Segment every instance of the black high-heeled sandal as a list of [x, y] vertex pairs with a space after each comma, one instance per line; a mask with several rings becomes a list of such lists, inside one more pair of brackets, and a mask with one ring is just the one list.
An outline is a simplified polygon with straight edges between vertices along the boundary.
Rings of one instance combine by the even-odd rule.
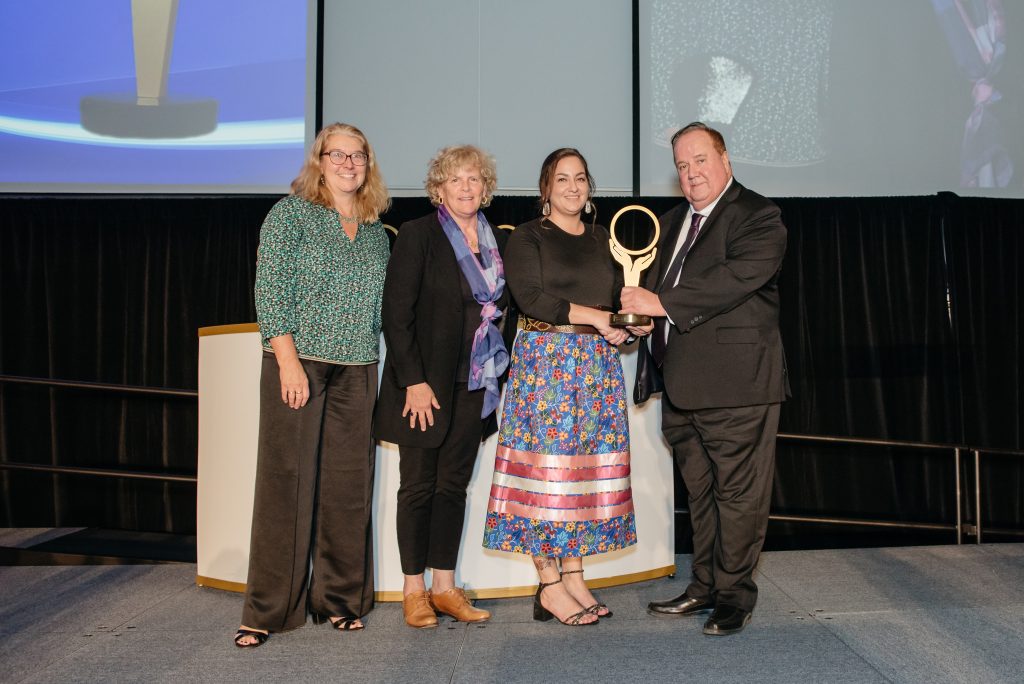
[[[614, 615], [605, 603], [597, 602], [590, 606], [583, 609], [583, 610], [600, 618], [609, 618]], [[559, 575], [570, 574], [582, 574], [584, 571], [581, 569], [578, 570], [562, 571]], [[602, 614], [599, 612], [602, 608], [609, 612]]]
[[[240, 648], [254, 648], [263, 645], [269, 637], [269, 633], [249, 629], [239, 628], [236, 633], [234, 639], [235, 645]], [[254, 637], [256, 641], [249, 643], [241, 643], [242, 639], [249, 636]]]
[[565, 620], [558, 618], [550, 611], [543, 606], [540, 599], [542, 591], [546, 588], [562, 582], [562, 579], [549, 583], [540, 582], [535, 596], [533, 612], [534, 621], [549, 621], [553, 618], [557, 618], [561, 624], [569, 626], [589, 626], [598, 624], [598, 619], [591, 622], [581, 622], [581, 620], [591, 613], [584, 609], [570, 616]]
[[361, 623], [361, 619], [357, 617], [347, 616], [332, 616], [337, 618], [333, 620], [331, 616], [326, 616], [314, 613], [312, 617], [314, 624], [318, 625], [328, 623], [335, 629], [342, 631], [357, 631], [365, 628], [365, 624], [356, 624]]

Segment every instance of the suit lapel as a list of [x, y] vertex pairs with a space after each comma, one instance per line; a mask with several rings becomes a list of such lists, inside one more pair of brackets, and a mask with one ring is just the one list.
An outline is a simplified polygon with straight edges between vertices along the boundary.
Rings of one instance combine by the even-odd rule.
[[[658, 292], [671, 265], [674, 249], [679, 240], [685, 218], [691, 206], [686, 204], [677, 207], [666, 217], [671, 224], [659, 248], [660, 252], [656, 260], [657, 266], [657, 280], [651, 284], [652, 291]], [[743, 188], [734, 178], [732, 184], [723, 196], [710, 215], [705, 219], [697, 236], [689, 250], [690, 254], [704, 238], [707, 233], [715, 227], [718, 218], [727, 205], [738, 198]]]
[[440, 261], [432, 267], [440, 273], [448, 272], [443, 277], [449, 281], [449, 285], [458, 295], [459, 308], [461, 309], [462, 295], [460, 278], [461, 272], [453, 248], [439, 221], [435, 216], [432, 228], [432, 237], [435, 253]]
[[680, 205], [669, 215], [670, 225], [659, 249], [657, 275], [657, 279], [653, 287], [658, 288], [664, 279], [671, 262], [672, 253], [677, 242], [682, 228], [682, 222], [685, 217], [688, 205]]
[[728, 205], [737, 199], [743, 188], [734, 178], [732, 184], [715, 207], [711, 213], [704, 221], [702, 226], [690, 248], [690, 253], [694, 249], [715, 226], [719, 217]]

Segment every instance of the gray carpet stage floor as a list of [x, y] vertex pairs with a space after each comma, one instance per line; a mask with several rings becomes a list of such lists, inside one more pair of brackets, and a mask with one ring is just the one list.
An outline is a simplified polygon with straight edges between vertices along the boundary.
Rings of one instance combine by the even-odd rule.
[[716, 638], [701, 635], [702, 618], [655, 618], [644, 611], [648, 600], [673, 596], [684, 589], [689, 557], [678, 556], [678, 576], [599, 592], [616, 614], [596, 627], [574, 628], [533, 621], [529, 599], [481, 601], [495, 615], [484, 627], [444, 621], [436, 630], [417, 631], [404, 627], [399, 604], [381, 604], [366, 618], [367, 630], [350, 634], [312, 625], [272, 637], [262, 648], [240, 651], [230, 641], [241, 611], [240, 595], [195, 586], [193, 564], [0, 567], [0, 679], [5, 682], [212, 681], [467, 682], [929, 682], [1024, 682], [1024, 544], [769, 552], [762, 556], [759, 576], [760, 600], [751, 625], [740, 635]]

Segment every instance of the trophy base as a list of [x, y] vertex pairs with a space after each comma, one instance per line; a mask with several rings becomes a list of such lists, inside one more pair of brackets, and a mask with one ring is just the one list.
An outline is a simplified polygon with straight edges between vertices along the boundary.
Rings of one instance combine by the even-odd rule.
[[217, 128], [218, 102], [212, 99], [161, 98], [157, 105], [139, 105], [135, 95], [127, 94], [87, 96], [80, 100], [81, 124], [87, 130], [100, 135], [124, 138], [143, 138], [154, 139], [194, 137], [211, 132]]
[[636, 326], [640, 327], [645, 326], [650, 324], [652, 320], [650, 316], [638, 314], [611, 314], [610, 326], [617, 327]]

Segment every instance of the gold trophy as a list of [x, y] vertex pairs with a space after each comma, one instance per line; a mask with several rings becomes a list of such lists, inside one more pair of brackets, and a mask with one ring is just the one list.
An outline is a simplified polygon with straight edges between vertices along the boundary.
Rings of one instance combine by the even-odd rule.
[[[610, 250], [614, 258], [623, 268], [625, 286], [637, 287], [640, 283], [640, 275], [653, 261], [657, 252], [656, 246], [660, 236], [660, 224], [655, 214], [645, 207], [638, 205], [629, 205], [620, 209], [612, 218], [609, 229], [610, 239]], [[653, 223], [654, 227], [653, 237], [649, 244], [640, 249], [632, 250], [625, 247], [616, 237], [615, 228], [620, 217], [625, 213], [633, 210], [638, 210], [648, 215]], [[635, 326], [645, 326], [651, 324], [651, 318], [647, 315], [627, 313], [623, 314], [611, 314], [611, 325], [616, 327]], [[635, 261], [632, 256], [639, 256]]]
[[214, 99], [167, 95], [167, 89], [179, 0], [132, 0], [131, 4], [136, 81], [136, 92], [84, 96], [80, 102], [81, 124], [87, 130], [101, 135], [124, 138], [179, 138], [199, 136], [217, 129], [218, 102]]

